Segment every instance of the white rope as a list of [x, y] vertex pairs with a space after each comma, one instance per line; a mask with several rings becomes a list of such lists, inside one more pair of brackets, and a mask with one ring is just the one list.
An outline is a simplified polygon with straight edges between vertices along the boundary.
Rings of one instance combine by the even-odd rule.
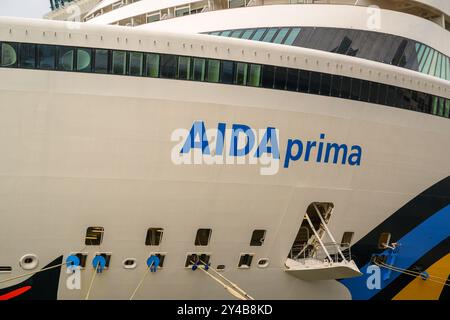
[[[242, 289], [236, 284], [224, 276], [219, 272], [213, 268], [209, 266], [208, 265], [208, 269], [212, 270], [213, 272], [226, 281], [235, 289], [241, 292], [241, 294], [248, 298], [250, 300], [254, 300], [254, 298], [249, 295]], [[206, 265], [201, 259], [200, 262]]]
[[[401, 273], [409, 275], [415, 277], [415, 278], [423, 276], [423, 273], [421, 273], [410, 270], [400, 268], [390, 265], [386, 264], [382, 262], [381, 263], [375, 262], [376, 265], [388, 269]], [[431, 275], [428, 276], [430, 277], [424, 280], [426, 280], [440, 284], [446, 286], [450, 286], [447, 282], [449, 280], [445, 280], [445, 282], [435, 280], [431, 278]], [[436, 276], [432, 276], [440, 279], [445, 279]]]
[[91, 279], [91, 281], [86, 295], [85, 300], [88, 300], [92, 289], [94, 280], [97, 273], [98, 268], [100, 264], [99, 262], [94, 270], [94, 273]]
[[146, 270], [141, 280], [138, 285], [135, 289], [133, 293], [130, 297], [129, 300], [133, 300], [134, 297], [137, 292], [143, 283], [145, 278], [149, 272], [151, 268], [152, 264], [153, 265], [153, 261], [152, 263]]

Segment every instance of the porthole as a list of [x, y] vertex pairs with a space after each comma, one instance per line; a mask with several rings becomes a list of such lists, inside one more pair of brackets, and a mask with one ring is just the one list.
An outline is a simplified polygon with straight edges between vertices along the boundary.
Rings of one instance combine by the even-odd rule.
[[25, 270], [31, 270], [35, 269], [38, 265], [39, 261], [38, 262], [38, 257], [34, 254], [27, 254], [23, 256], [22, 256], [19, 261], [19, 265]]
[[126, 258], [122, 263], [124, 269], [135, 269], [137, 265], [137, 260], [134, 258]]
[[267, 268], [269, 264], [269, 259], [265, 258], [261, 258], [263, 259], [259, 259], [258, 262], [258, 268]]
[[224, 271], [226, 267], [225, 265], [221, 264], [222, 265], [217, 265], [216, 270], [219, 271]]

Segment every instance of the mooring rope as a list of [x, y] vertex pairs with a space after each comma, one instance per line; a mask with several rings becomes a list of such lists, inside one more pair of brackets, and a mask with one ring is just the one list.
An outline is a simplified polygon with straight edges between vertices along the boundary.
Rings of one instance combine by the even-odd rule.
[[129, 300], [133, 300], [133, 299], [135, 295], [142, 285], [147, 275], [151, 269], [151, 266], [154, 264], [150, 264], [152, 265], [148, 266], [145, 272], [138, 285], [133, 292], [129, 299]]
[[94, 268], [94, 273], [91, 279], [91, 281], [85, 297], [85, 300], [88, 300], [92, 289], [94, 280], [98, 271], [99, 265], [100, 267], [100, 263], [101, 262], [97, 263], [95, 270]]

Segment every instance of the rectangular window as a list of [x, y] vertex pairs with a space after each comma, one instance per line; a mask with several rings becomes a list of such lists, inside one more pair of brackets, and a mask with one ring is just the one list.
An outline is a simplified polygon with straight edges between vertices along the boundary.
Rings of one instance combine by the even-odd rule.
[[195, 246], [207, 246], [209, 243], [211, 237], [212, 229], [198, 229], [196, 235], [195, 242]]
[[232, 84], [233, 82], [234, 77], [233, 76], [234, 66], [234, 62], [232, 61], [221, 61], [221, 73], [220, 82], [223, 83], [228, 84]]
[[129, 75], [136, 76], [142, 76], [143, 74], [143, 62], [144, 58], [143, 53], [135, 52], [130, 52], [129, 55]]
[[191, 61], [190, 57], [180, 56], [178, 59], [178, 79], [190, 79], [191, 67]]
[[175, 11], [175, 16], [178, 17], [186, 15], [189, 15], [189, 6], [185, 6], [187, 7], [176, 8]]
[[161, 55], [157, 54], [147, 53], [146, 56], [146, 66], [145, 75], [151, 77], [155, 78], [159, 77], [160, 56]]
[[126, 52], [124, 51], [113, 51], [112, 54], [112, 72], [113, 74], [124, 75], [126, 74]]
[[238, 265], [238, 268], [245, 268], [247, 269], [251, 267], [252, 260], [253, 258], [253, 254], [242, 254], [240, 257]]
[[281, 67], [276, 67], [275, 70], [274, 87], [275, 89], [284, 90], [286, 89], [287, 72], [287, 68]]
[[342, 80], [342, 76], [334, 75], [332, 75], [332, 81], [331, 92], [331, 96], [336, 97], [340, 97], [341, 84]]
[[439, 97], [439, 102], [438, 113], [436, 113], [440, 116], [444, 116], [445, 103], [445, 99], [441, 97], [440, 99]]
[[258, 87], [260, 86], [261, 78], [261, 65], [253, 64], [251, 64], [249, 70], [249, 74], [248, 78], [247, 85], [251, 86]]
[[264, 28], [260, 28], [262, 29], [257, 29], [255, 33], [253, 35], [251, 39], [251, 40], [260, 41], [262, 37], [266, 31], [268, 29]]
[[20, 44], [20, 48], [19, 65], [20, 68], [35, 69], [36, 67], [36, 45], [34, 44], [30, 44], [22, 43], [24, 44]]
[[59, 47], [57, 70], [68, 71], [73, 71], [74, 69], [75, 55], [75, 49], [71, 47]]
[[396, 107], [397, 105], [397, 92], [396, 87], [392, 86], [389, 85], [388, 88], [387, 93], [386, 104], [389, 106]]
[[370, 86], [369, 101], [371, 103], [378, 103], [378, 90], [379, 84], [374, 82], [370, 82]]
[[105, 74], [108, 73], [109, 65], [109, 50], [103, 49], [96, 49], [95, 52], [94, 72], [99, 73]]
[[91, 65], [92, 67], [91, 61], [92, 53], [92, 49], [86, 48], [78, 48], [77, 51], [77, 71], [84, 72], [91, 72], [92, 70]]
[[50, 70], [54, 70], [55, 68], [56, 52], [56, 48], [55, 46], [47, 45], [38, 45], [38, 67], [39, 69]]
[[262, 230], [258, 229], [253, 231], [252, 236], [250, 242], [250, 246], [262, 246], [264, 242], [265, 238], [266, 230]]
[[448, 99], [447, 98], [446, 103], [444, 114], [444, 117], [449, 118], [450, 118], [450, 99]]
[[236, 30], [232, 32], [230, 36], [230, 37], [235, 38], [240, 38], [242, 33], [243, 33], [243, 30]]
[[386, 105], [387, 90], [387, 85], [383, 84], [379, 84], [378, 93], [377, 103], [379, 104]]
[[272, 40], [275, 34], [278, 30], [278, 28], [270, 28], [262, 40], [262, 41], [267, 42], [272, 42]]
[[207, 59], [201, 58], [193, 58], [193, 74], [192, 72], [193, 77], [192, 79], [196, 81], [205, 81], [206, 60]]
[[234, 83], [238, 85], [245, 85], [247, 82], [247, 74], [248, 66], [246, 63], [242, 63], [238, 62], [237, 64], [236, 62], [236, 69]]
[[363, 80], [362, 79], [361, 84], [360, 101], [368, 102], [369, 99], [370, 83], [371, 82]]
[[351, 95], [351, 99], [354, 100], [359, 100], [360, 97], [361, 81], [362, 80], [353, 78], [352, 80]]
[[331, 86], [331, 82], [332, 78], [331, 74], [322, 74], [321, 85], [320, 90], [320, 94], [326, 96], [330, 96]]
[[345, 77], [342, 78], [341, 91], [340, 97], [343, 98], [347, 99], [350, 97], [351, 85], [351, 78], [343, 76]]
[[274, 82], [274, 77], [275, 67], [273, 66], [263, 65], [262, 70], [262, 87], [267, 88], [273, 88]]
[[229, 37], [231, 35], [231, 31], [227, 30], [228, 31], [222, 31], [222, 33], [220, 35], [224, 37]]
[[277, 35], [273, 41], [273, 42], [278, 44], [282, 43], [287, 34], [289, 30], [289, 28], [281, 28]]
[[309, 91], [309, 85], [310, 71], [302, 70], [300, 71], [299, 82], [298, 91], [301, 92], [308, 93]]
[[86, 231], [85, 241], [85, 245], [100, 245], [102, 242], [104, 232], [104, 228], [102, 227], [88, 227]]
[[145, 245], [150, 246], [159, 246], [162, 240], [164, 228], [149, 228], [147, 231], [145, 243]]
[[210, 82], [216, 83], [219, 82], [220, 76], [220, 62], [221, 61], [217, 60], [208, 59], [207, 62], [208, 62], [207, 69], [207, 81]]
[[177, 71], [177, 56], [173, 55], [163, 54], [161, 54], [160, 59], [161, 63], [160, 64], [160, 74], [161, 78], [173, 79], [176, 77]]
[[311, 72], [310, 82], [309, 87], [309, 93], [314, 94], [319, 94], [320, 92], [321, 74], [322, 73], [316, 72]]
[[284, 42], [284, 44], [288, 45], [292, 45], [299, 34], [301, 29], [299, 28], [292, 28], [291, 31], [287, 37]]
[[292, 91], [297, 91], [298, 89], [298, 80], [299, 72], [297, 69], [293, 69], [289, 68], [287, 74], [287, 82], [286, 86], [287, 90]]

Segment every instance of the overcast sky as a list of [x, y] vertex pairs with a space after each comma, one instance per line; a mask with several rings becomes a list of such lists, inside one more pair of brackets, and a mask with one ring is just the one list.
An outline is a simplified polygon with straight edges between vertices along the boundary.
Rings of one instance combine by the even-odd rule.
[[0, 0], [0, 16], [12, 16], [21, 17], [38, 18], [42, 18], [44, 14], [50, 11], [49, 0]]

